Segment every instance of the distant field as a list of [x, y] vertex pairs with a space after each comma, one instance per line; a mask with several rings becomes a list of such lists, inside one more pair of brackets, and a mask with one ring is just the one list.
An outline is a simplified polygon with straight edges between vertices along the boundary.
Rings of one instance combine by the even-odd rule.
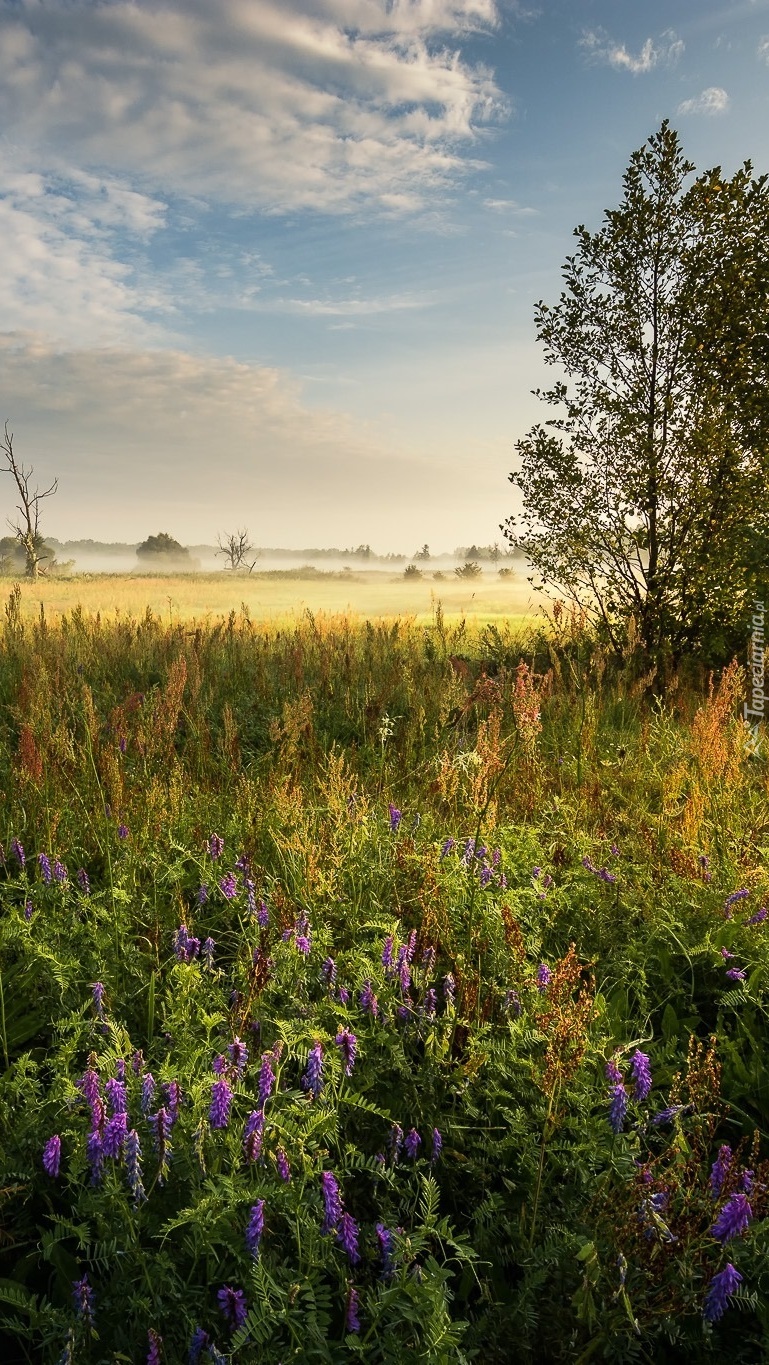
[[[166, 620], [215, 618], [246, 605], [253, 620], [274, 620], [299, 615], [306, 610], [337, 614], [350, 613], [372, 618], [405, 615], [420, 621], [430, 621], [439, 602], [447, 617], [470, 616], [479, 624], [500, 619], [523, 621], [537, 616], [539, 600], [524, 579], [501, 579], [490, 571], [478, 580], [462, 581], [451, 574], [436, 582], [429, 576], [414, 582], [392, 573], [370, 572], [303, 579], [279, 576], [253, 576], [234, 579], [224, 573], [154, 577], [116, 574], [78, 575], [65, 579], [40, 579], [33, 584], [21, 579], [22, 609], [25, 616], [38, 615], [42, 604], [47, 618], [53, 620], [79, 605], [88, 614], [142, 616], [148, 607]], [[7, 596], [13, 586], [13, 579], [0, 579], [0, 594]]]

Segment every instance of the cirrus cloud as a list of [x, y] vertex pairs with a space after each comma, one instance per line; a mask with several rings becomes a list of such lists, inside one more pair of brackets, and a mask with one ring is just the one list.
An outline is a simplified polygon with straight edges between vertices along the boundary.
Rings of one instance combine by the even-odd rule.
[[647, 73], [660, 64], [672, 64], [679, 60], [684, 51], [684, 44], [672, 30], [666, 30], [656, 42], [651, 38], [646, 39], [638, 53], [634, 56], [625, 45], [614, 40], [602, 29], [585, 31], [579, 41], [579, 45], [592, 61], [608, 64], [616, 69], [627, 71], [635, 75]]
[[698, 96], [685, 100], [678, 105], [677, 111], [678, 115], [706, 115], [710, 116], [722, 114], [728, 110], [730, 102], [729, 96], [723, 88], [717, 87], [709, 87], [701, 92]]

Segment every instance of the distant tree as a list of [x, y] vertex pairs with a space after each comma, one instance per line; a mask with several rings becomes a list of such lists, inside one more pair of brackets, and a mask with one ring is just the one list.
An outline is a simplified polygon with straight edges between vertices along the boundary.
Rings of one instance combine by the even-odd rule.
[[251, 573], [258, 561], [259, 555], [254, 546], [250, 541], [248, 530], [244, 528], [217, 538], [218, 549], [216, 553], [223, 556], [225, 560], [224, 569], [232, 572], [243, 571]]
[[137, 558], [148, 561], [155, 560], [175, 561], [191, 565], [192, 560], [188, 549], [183, 546], [167, 533], [163, 532], [149, 536], [136, 550]]
[[466, 561], [461, 567], [455, 567], [455, 573], [458, 577], [468, 579], [476, 579], [482, 575], [482, 569], [479, 563], [474, 560]]
[[428, 562], [431, 557], [429, 545], [426, 542], [417, 553], [414, 558], [418, 561]]
[[729, 179], [717, 166], [689, 182], [694, 166], [684, 158], [678, 136], [667, 122], [630, 158], [620, 207], [606, 212], [599, 232], [576, 227], [577, 248], [563, 266], [564, 289], [557, 303], [536, 305], [537, 334], [549, 363], [565, 377], [538, 395], [555, 413], [516, 444], [522, 465], [509, 478], [523, 493], [522, 535], [511, 517], [502, 528], [507, 538], [523, 550], [542, 583], [581, 606], [618, 653], [634, 635], [660, 678], [690, 650], [711, 663], [722, 663], [745, 643], [750, 606], [765, 577], [769, 546], [769, 408], [766, 385], [769, 362], [769, 176], [754, 178], [749, 161]]
[[422, 577], [422, 570], [418, 568], [415, 563], [409, 563], [404, 570], [404, 578], [413, 580], [414, 579], [418, 579]]
[[42, 493], [37, 487], [32, 491], [30, 481], [34, 472], [33, 467], [27, 468], [17, 460], [13, 448], [13, 433], [9, 432], [6, 420], [3, 443], [0, 447], [0, 456], [5, 462], [0, 468], [11, 475], [15, 482], [20, 501], [17, 505], [19, 519], [14, 522], [9, 519], [8, 524], [24, 553], [25, 576], [32, 579], [37, 579], [40, 564], [49, 557], [39, 531], [39, 518], [40, 502], [55, 494], [58, 488], [58, 478]]

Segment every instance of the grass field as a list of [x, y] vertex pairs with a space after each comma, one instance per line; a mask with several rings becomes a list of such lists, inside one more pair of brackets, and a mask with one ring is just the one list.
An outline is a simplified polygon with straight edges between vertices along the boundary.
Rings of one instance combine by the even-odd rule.
[[[374, 571], [349, 575], [330, 575], [305, 579], [280, 575], [231, 577], [225, 573], [150, 577], [112, 574], [78, 575], [68, 578], [41, 578], [32, 584], [20, 579], [22, 612], [26, 617], [39, 615], [41, 603], [48, 619], [53, 621], [79, 604], [88, 615], [100, 612], [103, 617], [142, 616], [148, 607], [164, 621], [214, 618], [246, 605], [252, 620], [287, 619], [309, 609], [312, 613], [351, 614], [369, 619], [407, 615], [422, 623], [432, 619], [438, 600], [447, 616], [467, 616], [484, 623], [513, 617], [518, 623], [538, 612], [538, 599], [524, 579], [501, 579], [492, 572], [468, 583], [451, 574], [436, 582], [429, 576], [415, 582], [397, 575]], [[0, 590], [10, 591], [13, 579], [0, 580]]]

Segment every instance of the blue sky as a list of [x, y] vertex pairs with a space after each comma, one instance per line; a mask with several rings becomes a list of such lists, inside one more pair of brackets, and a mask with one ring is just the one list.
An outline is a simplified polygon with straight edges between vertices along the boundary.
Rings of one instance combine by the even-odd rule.
[[[410, 553], [425, 540], [437, 551], [499, 539], [498, 523], [515, 508], [507, 475], [515, 462], [514, 445], [539, 414], [530, 390], [548, 377], [534, 335], [533, 304], [556, 298], [574, 226], [599, 227], [603, 210], [617, 204], [629, 155], [669, 117], [698, 169], [752, 160], [757, 173], [769, 170], [769, 0], [631, 2], [627, 0], [178, 0], [0, 0], [0, 418], [8, 417], [18, 455], [61, 486], [44, 525], [57, 536], [133, 540], [163, 528], [185, 542], [214, 541], [218, 533], [245, 524], [260, 545], [358, 545]], [[8, 482], [0, 485], [0, 513], [13, 512]]]

